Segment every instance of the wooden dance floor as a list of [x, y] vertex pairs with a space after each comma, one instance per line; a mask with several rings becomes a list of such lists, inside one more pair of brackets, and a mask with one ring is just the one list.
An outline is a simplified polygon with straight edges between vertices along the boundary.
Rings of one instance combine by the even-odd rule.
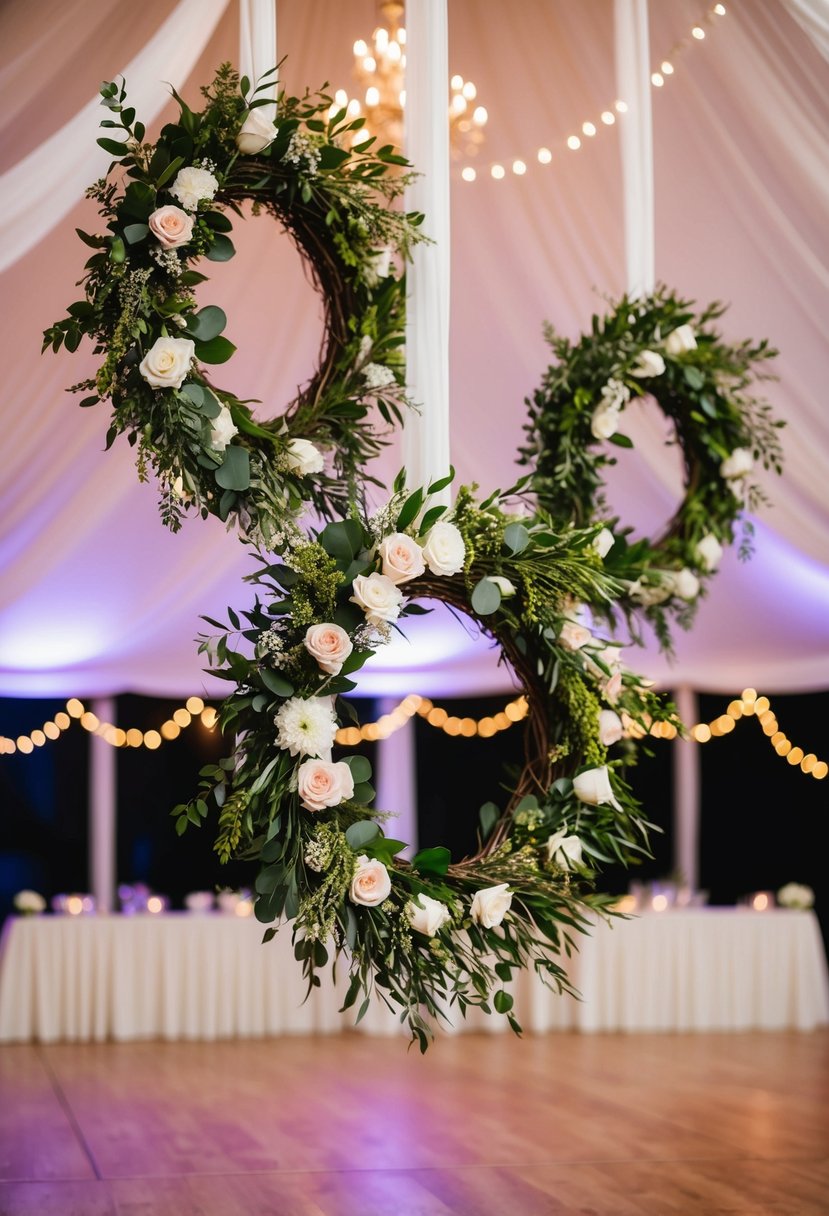
[[525, 1038], [471, 1035], [440, 1039], [425, 1058], [406, 1050], [405, 1040], [348, 1036], [232, 1042], [6, 1046], [0, 1052], [0, 1212], [4, 1216], [487, 1216], [743, 1216], [824, 1216], [829, 1210], [829, 1031], [811, 1033], [597, 1036], [561, 1034]]

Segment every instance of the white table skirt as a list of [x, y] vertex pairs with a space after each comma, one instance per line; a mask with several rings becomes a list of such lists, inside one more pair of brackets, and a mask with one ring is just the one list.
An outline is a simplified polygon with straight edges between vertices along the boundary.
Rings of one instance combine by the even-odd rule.
[[[0, 1041], [86, 1041], [143, 1039], [209, 1039], [299, 1033], [335, 1033], [352, 1027], [355, 1012], [337, 1013], [346, 985], [343, 967], [336, 988], [326, 978], [305, 1004], [299, 964], [293, 958], [289, 927], [264, 947], [260, 924], [230, 916], [174, 914], [158, 916], [43, 917], [8, 921], [0, 949]], [[819, 928], [813, 913], [792, 911], [746, 912], [726, 908], [649, 913], [630, 921], [599, 922], [569, 965], [569, 973], [585, 999], [579, 1002], [550, 992], [533, 974], [522, 975], [514, 985], [516, 1012], [526, 1030], [635, 1031], [809, 1030], [829, 1022], [829, 980]], [[377, 1000], [360, 1026], [375, 1035], [400, 1032], [400, 1021]], [[475, 1012], [455, 1029], [504, 1030], [505, 1019]]]

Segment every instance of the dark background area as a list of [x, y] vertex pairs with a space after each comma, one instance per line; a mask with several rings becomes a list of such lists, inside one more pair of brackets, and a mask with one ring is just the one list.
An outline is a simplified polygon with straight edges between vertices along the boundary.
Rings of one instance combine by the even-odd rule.
[[[755, 719], [739, 722], [732, 734], [702, 746], [701, 884], [714, 904], [730, 904], [751, 891], [778, 888], [787, 881], [805, 882], [815, 889], [825, 937], [827, 884], [823, 859], [829, 849], [829, 780], [814, 781], [776, 755]], [[196, 792], [200, 767], [225, 753], [221, 736], [197, 722], [157, 750], [123, 748], [118, 751], [118, 882], [141, 882], [170, 897], [177, 908], [190, 890], [251, 885], [255, 870], [249, 863], [219, 864], [213, 852], [211, 829], [190, 829], [181, 839], [175, 834], [170, 809]], [[0, 756], [0, 919], [9, 912], [15, 891], [30, 886], [49, 897], [60, 891], [88, 890], [87, 821], [89, 735], [75, 723], [60, 737], [30, 755]], [[478, 807], [487, 800], [505, 803], [510, 768], [521, 764], [522, 730], [520, 724], [491, 738], [453, 738], [415, 718], [420, 845], [446, 844], [456, 859], [474, 849]], [[667, 877], [672, 869], [671, 792], [674, 743], [653, 739], [650, 754], [627, 774], [650, 819], [663, 830], [653, 838], [654, 857], [632, 871], [607, 869], [602, 888], [620, 894], [632, 879], [643, 881]], [[780, 726], [797, 745], [827, 758], [828, 693], [771, 697]], [[0, 700], [0, 733], [14, 738], [33, 729], [65, 707], [62, 700]], [[117, 699], [118, 725], [156, 730], [181, 702], [126, 695]], [[506, 698], [440, 699], [451, 714], [478, 718], [501, 710]], [[724, 711], [726, 699], [720, 694], [700, 697], [700, 720], [708, 721]], [[375, 719], [379, 711], [375, 702], [357, 701], [361, 722]], [[375, 764], [375, 746], [364, 742], [359, 749]]]

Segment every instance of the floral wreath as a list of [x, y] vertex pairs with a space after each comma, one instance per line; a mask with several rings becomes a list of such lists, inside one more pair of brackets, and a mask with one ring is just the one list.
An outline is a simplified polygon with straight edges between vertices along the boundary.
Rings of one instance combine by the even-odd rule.
[[[620, 771], [622, 758], [607, 758], [627, 724], [674, 719], [674, 710], [624, 667], [616, 644], [596, 636], [573, 616], [574, 601], [602, 606], [616, 594], [596, 546], [598, 528], [560, 530], [541, 509], [528, 517], [512, 491], [478, 502], [471, 488], [461, 488], [453, 508], [427, 505], [444, 481], [406, 496], [399, 478], [393, 497], [374, 517], [333, 521], [311, 540], [298, 529], [287, 539], [279, 557], [250, 578], [259, 589], [253, 610], [239, 614], [229, 608], [229, 626], [205, 617], [215, 632], [200, 644], [218, 674], [236, 685], [220, 710], [220, 726], [237, 737], [234, 754], [204, 770], [199, 796], [173, 810], [178, 831], [218, 816], [217, 851], [222, 862], [236, 856], [258, 861], [256, 914], [271, 939], [281, 916], [293, 921], [294, 948], [310, 986], [317, 986], [331, 946], [349, 959], [351, 979], [343, 1008], [359, 1003], [358, 1021], [375, 993], [400, 1015], [425, 1051], [434, 1021], [473, 1006], [505, 1014], [519, 1032], [506, 983], [517, 969], [530, 967], [558, 991], [571, 989], [558, 957], [572, 946], [571, 931], [587, 929], [586, 912], [607, 910], [611, 899], [595, 892], [594, 867], [605, 860], [632, 862], [647, 852], [647, 827]], [[525, 765], [506, 808], [488, 802], [480, 810], [480, 847], [474, 856], [453, 864], [444, 846], [422, 848], [409, 862], [400, 857], [407, 843], [384, 834], [392, 808], [372, 809], [371, 767], [364, 756], [330, 757], [352, 676], [411, 614], [426, 611], [417, 600], [439, 599], [478, 622], [503, 652], [529, 702]]]
[[[405, 160], [370, 137], [346, 147], [365, 120], [352, 120], [324, 94], [279, 98], [277, 127], [266, 117], [268, 72], [255, 89], [225, 64], [204, 93], [205, 109], [193, 112], [173, 89], [180, 113], [154, 144], [144, 143], [145, 129], [127, 104], [124, 84], [104, 83], [100, 94], [111, 115], [100, 124], [126, 136], [97, 140], [123, 172], [118, 182], [102, 178], [87, 193], [98, 201], [107, 231], [101, 235], [77, 233], [94, 252], [86, 263], [85, 298], [68, 307], [68, 316], [44, 332], [44, 348], [76, 350], [86, 334], [104, 358], [95, 378], [73, 387], [89, 394], [80, 403], [87, 407], [109, 398], [113, 411], [106, 447], [123, 431], [138, 448], [139, 477], [146, 481], [148, 463], [160, 479], [162, 521], [176, 531], [187, 504], [226, 520], [233, 515], [242, 533], [257, 543], [272, 544], [286, 521], [308, 500], [326, 516], [346, 510], [368, 462], [385, 441], [368, 417], [374, 405], [389, 429], [400, 423], [405, 397], [403, 356], [405, 281], [398, 267], [419, 235], [420, 215], [391, 208], [409, 180]], [[230, 213], [240, 214], [244, 199], [278, 219], [294, 240], [324, 301], [325, 325], [318, 371], [296, 397], [271, 421], [257, 421], [249, 404], [211, 382], [206, 368], [227, 361], [236, 347], [222, 334], [228, 318], [217, 305], [197, 306], [194, 288], [207, 277], [195, 267], [202, 258], [219, 263], [233, 256]]]
[[[650, 619], [663, 645], [670, 647], [667, 616], [670, 611], [687, 628], [705, 583], [718, 566], [724, 546], [733, 542], [737, 521], [742, 521], [741, 557], [749, 554], [751, 525], [742, 515], [766, 499], [751, 477], [756, 461], [781, 472], [781, 451], [776, 429], [785, 424], [773, 419], [769, 405], [750, 393], [754, 381], [772, 378], [759, 368], [777, 353], [764, 341], [727, 344], [711, 324], [725, 312], [717, 302], [698, 314], [693, 303], [660, 286], [651, 296], [635, 299], [623, 296], [604, 317], [593, 316], [592, 329], [573, 343], [548, 326], [545, 334], [557, 360], [547, 371], [529, 405], [528, 441], [522, 451], [523, 463], [534, 465], [533, 486], [539, 501], [554, 519], [586, 526], [604, 519], [609, 527], [601, 544], [608, 546], [607, 567], [624, 589], [618, 605], [628, 615], [641, 608]], [[608, 517], [601, 470], [615, 461], [607, 445], [630, 449], [632, 441], [619, 430], [631, 401], [644, 398], [656, 404], [673, 424], [684, 462], [684, 496], [659, 538], [633, 540]]]

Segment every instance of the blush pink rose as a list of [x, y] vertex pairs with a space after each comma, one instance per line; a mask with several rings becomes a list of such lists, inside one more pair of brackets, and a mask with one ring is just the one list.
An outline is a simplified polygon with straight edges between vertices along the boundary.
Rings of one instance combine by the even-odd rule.
[[149, 216], [148, 223], [150, 230], [164, 248], [176, 248], [187, 243], [192, 239], [194, 218], [176, 205], [167, 205], [156, 210]]
[[621, 693], [623, 685], [621, 672], [617, 671], [605, 682], [603, 689], [605, 699], [612, 705], [616, 704]]
[[331, 762], [315, 758], [304, 761], [297, 770], [297, 788], [301, 803], [307, 810], [315, 812], [338, 805], [354, 795], [354, 783], [350, 768], [345, 762]]
[[410, 537], [399, 532], [385, 538], [379, 546], [379, 553], [382, 563], [382, 574], [396, 584], [404, 583], [425, 573], [425, 564], [421, 547]]
[[391, 878], [385, 865], [378, 860], [368, 858], [365, 854], [358, 857], [357, 868], [350, 887], [350, 898], [354, 903], [365, 906], [377, 906], [387, 898], [391, 890]]
[[566, 620], [562, 626], [558, 636], [559, 643], [565, 648], [572, 651], [577, 651], [592, 639], [591, 631], [584, 626], [574, 621]]
[[337, 625], [330, 622], [310, 626], [305, 633], [304, 644], [309, 653], [316, 661], [321, 669], [330, 675], [336, 675], [340, 672], [345, 660], [352, 652], [353, 645], [346, 631]]

